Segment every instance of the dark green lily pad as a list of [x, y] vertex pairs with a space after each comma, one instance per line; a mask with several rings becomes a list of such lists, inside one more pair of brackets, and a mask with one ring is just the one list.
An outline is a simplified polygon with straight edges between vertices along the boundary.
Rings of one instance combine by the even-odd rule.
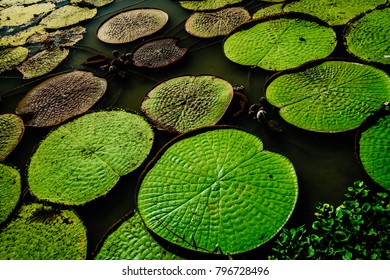
[[29, 28], [12, 35], [8, 35], [0, 37], [0, 47], [20, 46], [24, 45], [29, 37], [35, 34], [42, 34], [46, 32], [44, 27], [40, 25], [36, 26], [33, 26]]
[[28, 181], [31, 193], [40, 199], [67, 205], [80, 205], [105, 195], [113, 188], [121, 176], [129, 173], [139, 167], [148, 155], [153, 143], [153, 132], [150, 126], [141, 116], [123, 111], [104, 111], [87, 114], [61, 126], [50, 133], [40, 144], [32, 158], [28, 168]]
[[51, 47], [69, 47], [74, 45], [78, 42], [83, 39], [83, 35], [86, 31], [86, 28], [79, 26], [68, 29], [64, 29], [53, 32], [49, 32], [42, 34], [37, 34], [33, 35], [28, 38], [27, 43], [36, 44], [41, 43], [39, 44], [44, 44]]
[[198, 12], [191, 15], [187, 20], [185, 24], [185, 28], [188, 33], [194, 36], [203, 38], [207, 38], [226, 35], [234, 29], [243, 23], [251, 19], [249, 12], [243, 8], [239, 7], [235, 7], [231, 8], [228, 8], [216, 11], [217, 12]]
[[251, 66], [257, 66], [264, 69], [274, 71], [278, 71], [296, 67], [313, 60], [324, 58], [331, 54], [337, 44], [336, 35], [332, 28], [323, 23], [312, 18], [303, 19], [302, 15], [292, 14], [280, 16], [269, 17], [245, 24], [228, 36], [224, 43], [224, 53], [230, 60], [239, 64]]
[[158, 244], [153, 237], [149, 234], [138, 213], [134, 213], [132, 217], [123, 221], [117, 229], [107, 236], [95, 258], [98, 260], [177, 260], [181, 258], [171, 253]]
[[49, 13], [56, 6], [52, 3], [42, 3], [26, 6], [16, 6], [14, 5], [6, 8], [0, 12], [0, 28], [12, 26], [20, 26], [26, 24], [30, 22], [39, 15], [44, 15]]
[[102, 97], [106, 90], [107, 86], [107, 80], [94, 76], [92, 73], [83, 71], [74, 71], [68, 73], [57, 75], [47, 80], [30, 90], [26, 95], [19, 103], [16, 109], [16, 113], [20, 115], [31, 115], [31, 120], [25, 125], [39, 127], [56, 125], [70, 118], [81, 114], [85, 112], [89, 109]]
[[340, 132], [357, 128], [367, 117], [380, 109], [383, 102], [390, 101], [390, 77], [384, 72], [371, 66], [355, 63], [339, 61], [328, 61], [315, 66], [302, 69], [296, 72], [281, 74], [272, 79], [266, 89], [266, 97], [269, 102], [280, 109], [280, 114], [287, 122], [304, 129], [319, 132]]
[[97, 9], [95, 8], [80, 7], [71, 5], [65, 5], [51, 12], [51, 13], [41, 20], [40, 24], [46, 28], [51, 29], [57, 29], [71, 26], [79, 23], [93, 18], [97, 13]]
[[24, 47], [16, 47], [14, 48], [7, 48], [0, 50], [0, 73], [4, 72], [4, 71], [13, 69], [13, 67], [17, 66], [27, 58], [29, 53], [28, 49]]
[[212, 10], [216, 10], [225, 7], [229, 5], [236, 4], [241, 2], [244, 0], [204, 0], [202, 1], [179, 1], [180, 5], [184, 8], [190, 10], [199, 11]]
[[359, 156], [364, 168], [371, 178], [377, 183], [389, 191], [390, 191], [390, 115], [386, 115], [378, 119], [376, 123], [361, 132], [359, 142]]
[[15, 218], [4, 228], [0, 234], [0, 259], [5, 260], [79, 260], [86, 259], [87, 249], [87, 241], [86, 230], [82, 222], [73, 210], [62, 210], [56, 209], [50, 206], [46, 206], [36, 203], [22, 206]]
[[289, 218], [295, 206], [298, 190], [297, 178], [291, 162], [282, 155], [264, 150], [262, 141], [254, 135], [237, 129], [213, 127], [208, 130], [199, 130], [178, 138], [167, 146], [148, 167], [144, 176], [141, 180], [138, 195], [138, 208], [145, 225], [156, 234], [170, 242], [189, 249], [204, 252], [230, 255], [244, 252], [255, 248], [265, 243], [279, 231]]
[[23, 135], [24, 131], [24, 125], [23, 121], [19, 116], [12, 114], [2, 114], [0, 117], [0, 161], [3, 161], [12, 151], [20, 141]]
[[115, 0], [70, 0], [71, 5], [72, 4], [76, 4], [91, 5], [95, 7], [102, 7], [107, 5], [113, 2]]
[[98, 39], [106, 43], [113, 44], [119, 44], [128, 43], [137, 40], [137, 39], [151, 35], [155, 33], [164, 27], [168, 21], [168, 14], [161, 10], [157, 9], [146, 8], [144, 9], [138, 9], [122, 12], [110, 18], [99, 27], [97, 34]]
[[233, 88], [230, 83], [220, 78], [213, 76], [204, 75], [202, 76], [183, 76], [170, 79], [154, 87], [146, 96], [141, 106], [142, 110], [149, 119], [160, 129], [176, 133], [182, 133], [193, 129], [216, 124], [222, 117], [230, 104], [233, 97]]
[[10, 166], [0, 163], [0, 224], [6, 220], [15, 208], [19, 200], [21, 193], [21, 178], [18, 170]]
[[255, 12], [252, 16], [253, 21], [254, 20], [269, 16], [278, 15], [284, 13], [283, 9], [283, 5], [285, 4], [272, 4], [274, 5], [269, 5], [261, 8]]
[[317, 17], [323, 20], [329, 24], [333, 26], [346, 24], [350, 20], [360, 14], [364, 12], [372, 9], [378, 6], [387, 2], [386, 0], [317, 0], [316, 1], [310, 0], [299, 0], [301, 1], [296, 1], [286, 4], [284, 11], [289, 12], [300, 12], [309, 14]]
[[344, 35], [345, 39], [345, 44], [348, 52], [363, 60], [370, 62], [375, 62], [385, 64], [390, 64], [390, 8], [385, 8], [383, 9], [379, 9], [368, 13], [360, 18], [349, 23]]

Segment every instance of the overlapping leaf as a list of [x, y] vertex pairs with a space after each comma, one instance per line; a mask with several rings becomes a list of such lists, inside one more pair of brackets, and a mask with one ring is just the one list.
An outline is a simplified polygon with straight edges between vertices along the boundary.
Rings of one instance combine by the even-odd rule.
[[244, 0], [204, 0], [202, 1], [179, 1], [180, 5], [184, 8], [190, 10], [199, 11], [212, 10], [216, 10], [224, 7], [230, 5], [239, 3], [243, 1]]
[[22, 119], [18, 116], [14, 114], [2, 114], [0, 117], [0, 161], [4, 160], [12, 151], [20, 141], [23, 135], [24, 131], [24, 124]]
[[21, 192], [21, 178], [18, 170], [10, 166], [0, 163], [0, 224], [6, 220], [12, 212], [16, 206], [19, 200]]

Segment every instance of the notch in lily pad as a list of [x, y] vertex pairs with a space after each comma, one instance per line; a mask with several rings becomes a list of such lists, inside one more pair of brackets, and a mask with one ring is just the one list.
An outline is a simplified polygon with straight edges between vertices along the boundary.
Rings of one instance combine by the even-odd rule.
[[264, 150], [262, 141], [255, 135], [235, 128], [215, 126], [192, 131], [176, 138], [164, 147], [146, 169], [140, 179], [137, 200], [138, 210], [146, 226], [154, 233], [170, 242], [190, 250], [209, 253], [229, 255], [241, 253], [254, 249], [265, 243], [275, 235], [288, 220], [296, 204], [298, 192], [297, 177], [292, 163], [285, 157], [276, 153]]
[[13, 167], [0, 162], [0, 224], [4, 222], [14, 210], [19, 200], [21, 193], [21, 177], [19, 171]]
[[29, 165], [27, 178], [31, 193], [39, 199], [55, 203], [69, 205], [81, 205], [105, 195], [115, 186], [121, 176], [128, 174], [140, 166], [149, 154], [152, 147], [154, 136], [152, 129], [142, 116], [120, 110], [94, 112], [86, 114], [55, 129], [42, 141], [32, 157]]
[[14, 149], [20, 141], [24, 133], [25, 127], [22, 119], [18, 116], [14, 114], [2, 114], [0, 117], [0, 161], [3, 161]]

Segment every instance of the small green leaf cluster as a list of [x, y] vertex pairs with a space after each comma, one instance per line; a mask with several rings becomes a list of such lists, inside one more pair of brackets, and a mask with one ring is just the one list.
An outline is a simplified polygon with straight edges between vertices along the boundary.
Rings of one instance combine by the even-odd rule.
[[390, 259], [390, 241], [389, 236], [390, 226], [388, 222], [390, 215], [390, 197], [388, 192], [376, 192], [365, 185], [362, 181], [354, 182], [354, 187], [349, 187], [345, 195], [345, 201], [337, 208], [329, 204], [323, 203], [316, 204], [315, 220], [312, 224], [312, 228], [310, 231], [305, 225], [290, 229], [283, 229], [276, 241], [275, 246], [271, 249], [275, 252], [268, 259], [373, 259]]

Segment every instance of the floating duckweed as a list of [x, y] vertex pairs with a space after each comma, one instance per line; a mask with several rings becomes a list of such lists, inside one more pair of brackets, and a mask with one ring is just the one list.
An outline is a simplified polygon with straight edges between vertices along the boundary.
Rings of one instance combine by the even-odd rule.
[[27, 48], [23, 47], [16, 47], [14, 48], [7, 48], [0, 50], [0, 73], [5, 72], [3, 71], [14, 69], [12, 68], [16, 66], [23, 62], [28, 56], [29, 52]]
[[12, 212], [16, 206], [19, 200], [21, 193], [21, 178], [18, 170], [10, 166], [0, 163], [0, 224], [6, 220]]
[[242, 2], [244, 0], [205, 0], [201, 1], [179, 1], [180, 5], [184, 8], [190, 10], [199, 11], [212, 10], [216, 10], [224, 7], [230, 5]]
[[71, 26], [83, 21], [93, 18], [97, 13], [97, 9], [95, 8], [90, 9], [85, 7], [81, 7], [69, 5], [67, 5], [59, 8], [50, 13], [50, 14], [41, 20], [40, 24], [50, 29], [56, 29]]
[[7, 26], [19, 26], [28, 23], [32, 20], [39, 15], [43, 15], [48, 14], [56, 6], [52, 3], [41, 3], [43, 4], [38, 4], [27, 6], [11, 6], [1, 11], [0, 12], [0, 28]]
[[20, 141], [24, 133], [24, 124], [22, 119], [18, 116], [14, 114], [2, 114], [0, 117], [0, 161], [3, 161], [12, 151], [17, 145]]

